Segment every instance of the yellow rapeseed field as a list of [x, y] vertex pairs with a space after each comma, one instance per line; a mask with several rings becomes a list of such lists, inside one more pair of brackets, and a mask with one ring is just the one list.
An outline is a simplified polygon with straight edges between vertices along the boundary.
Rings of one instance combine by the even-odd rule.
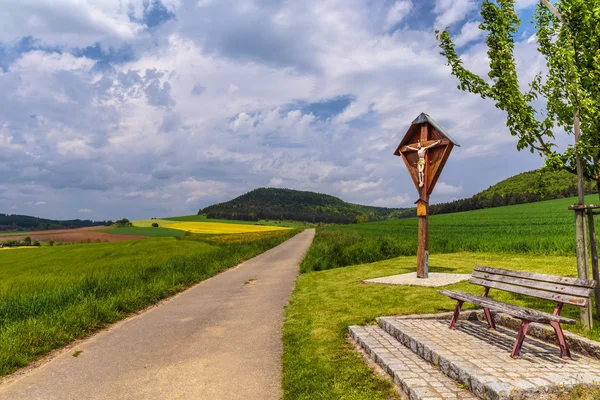
[[153, 223], [157, 223], [161, 227], [165, 227], [166, 224], [172, 224], [174, 221], [162, 219], [152, 219], [148, 220], [140, 220], [132, 221], [133, 225], [136, 227], [151, 227]]
[[212, 222], [176, 222], [174, 223], [161, 225], [161, 227], [188, 231], [193, 233], [216, 234], [225, 234], [248, 233], [291, 229], [284, 227], [270, 226], [243, 224], [236, 224]]

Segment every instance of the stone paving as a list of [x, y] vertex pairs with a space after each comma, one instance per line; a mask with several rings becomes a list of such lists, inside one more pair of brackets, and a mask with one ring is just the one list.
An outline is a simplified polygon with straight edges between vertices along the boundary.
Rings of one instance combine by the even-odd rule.
[[480, 398], [491, 399], [532, 398], [542, 393], [550, 392], [577, 384], [600, 384], [600, 360], [584, 356], [573, 354], [572, 360], [564, 360], [559, 357], [558, 347], [529, 337], [525, 340], [521, 353], [522, 359], [512, 359], [510, 355], [516, 333], [500, 326], [496, 331], [491, 330], [481, 321], [458, 321], [456, 330], [448, 330], [448, 320], [414, 319], [405, 319], [394, 317], [383, 317], [378, 319], [383, 329], [405, 346], [432, 364], [438, 366], [443, 373], [464, 385]]
[[457, 383], [434, 367], [395, 339], [378, 326], [350, 326], [349, 330], [352, 337], [366, 352], [380, 366], [393, 378], [395, 383], [407, 394], [411, 400], [442, 400], [455, 399], [476, 400], [475, 396], [466, 390], [458, 387]]
[[363, 283], [372, 284], [399, 285], [411, 285], [415, 286], [438, 287], [449, 285], [470, 279], [471, 275], [467, 274], [437, 273], [429, 273], [427, 278], [417, 278], [416, 271], [412, 273], [409, 273], [364, 280]]

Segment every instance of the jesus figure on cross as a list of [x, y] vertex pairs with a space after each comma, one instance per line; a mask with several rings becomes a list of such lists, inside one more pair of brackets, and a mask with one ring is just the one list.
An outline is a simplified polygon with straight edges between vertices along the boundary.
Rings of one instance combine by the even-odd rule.
[[405, 147], [408, 149], [417, 152], [418, 158], [417, 166], [418, 170], [419, 186], [421, 189], [424, 185], [424, 173], [426, 161], [425, 159], [426, 153], [428, 149], [436, 146], [442, 142], [439, 140], [428, 146], [423, 147], [420, 140], [417, 144], [417, 148], [409, 146]]

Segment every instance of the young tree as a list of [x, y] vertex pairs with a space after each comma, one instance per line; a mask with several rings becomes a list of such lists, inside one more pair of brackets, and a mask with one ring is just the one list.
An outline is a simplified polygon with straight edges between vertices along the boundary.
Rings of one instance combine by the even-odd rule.
[[[533, 153], [537, 152], [543, 157], [547, 168], [557, 170], [563, 169], [577, 174], [579, 203], [584, 204], [584, 191], [583, 176], [596, 181], [600, 185], [600, 120], [600, 0], [559, 0], [555, 7], [547, 0], [541, 0], [534, 18], [539, 51], [546, 60], [547, 70], [544, 74], [540, 72], [530, 84], [527, 92], [521, 92], [514, 54], [515, 35], [518, 31], [520, 20], [515, 11], [515, 0], [485, 0], [481, 7], [482, 22], [479, 28], [487, 32], [486, 41], [490, 66], [487, 80], [465, 69], [447, 29], [437, 35], [442, 52], [460, 84], [458, 88], [494, 100], [496, 107], [506, 112], [509, 132], [518, 138], [517, 149], [522, 150], [527, 148]], [[580, 278], [587, 278], [587, 248], [585, 240], [585, 220], [583, 208], [576, 211], [576, 238], [578, 273]], [[574, 144], [563, 151], [557, 148], [554, 133], [559, 128], [575, 136]], [[593, 228], [593, 213], [588, 209], [591, 228], [594, 278], [598, 280], [598, 258]], [[584, 326], [591, 327], [591, 314], [589, 308], [581, 311], [581, 321]], [[543, 99], [543, 105], [538, 112], [535, 101]], [[596, 293], [596, 300], [600, 303], [600, 289]]]
[[[494, 100], [496, 107], [506, 112], [509, 132], [518, 138], [517, 150], [526, 149], [545, 157], [545, 166], [554, 170], [563, 169], [576, 174], [577, 156], [581, 158], [584, 177], [598, 181], [600, 177], [600, 165], [596, 162], [600, 154], [600, 46], [600, 0], [565, 0], [558, 2], [557, 7], [562, 17], [562, 22], [545, 4], [540, 4], [534, 17], [539, 52], [546, 58], [547, 71], [536, 76], [525, 93], [521, 91], [513, 52], [520, 21], [514, 9], [515, 0], [483, 1], [481, 9], [482, 22], [479, 28], [487, 32], [486, 40], [490, 68], [487, 80], [465, 68], [447, 29], [442, 32], [436, 32], [442, 52], [451, 68], [451, 73], [458, 78], [460, 89]], [[560, 151], [555, 144], [555, 130], [561, 129], [570, 134], [574, 134], [575, 114], [581, 122], [581, 136], [574, 145]], [[535, 102], [542, 98], [545, 102], [542, 110], [536, 109]]]

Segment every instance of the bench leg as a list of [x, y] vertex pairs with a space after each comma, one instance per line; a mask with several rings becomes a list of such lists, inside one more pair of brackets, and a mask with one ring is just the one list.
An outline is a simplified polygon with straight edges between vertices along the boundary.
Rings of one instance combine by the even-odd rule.
[[571, 355], [562, 329], [559, 322], [553, 321], [549, 323], [554, 329], [555, 332], [558, 339], [560, 350], [560, 357], [563, 359], [571, 359]]
[[516, 338], [516, 339], [511, 356], [511, 357], [516, 359], [521, 358], [520, 355], [522, 344], [526, 336], [530, 321], [524, 320], [522, 320], [522, 322]]
[[484, 308], [484, 312], [489, 328], [495, 330], [496, 328], [490, 311], [489, 308], [485, 307]]
[[452, 318], [449, 327], [449, 329], [453, 330], [454, 329], [460, 313], [462, 306], [464, 302], [459, 300], [457, 300], [457, 304]]

